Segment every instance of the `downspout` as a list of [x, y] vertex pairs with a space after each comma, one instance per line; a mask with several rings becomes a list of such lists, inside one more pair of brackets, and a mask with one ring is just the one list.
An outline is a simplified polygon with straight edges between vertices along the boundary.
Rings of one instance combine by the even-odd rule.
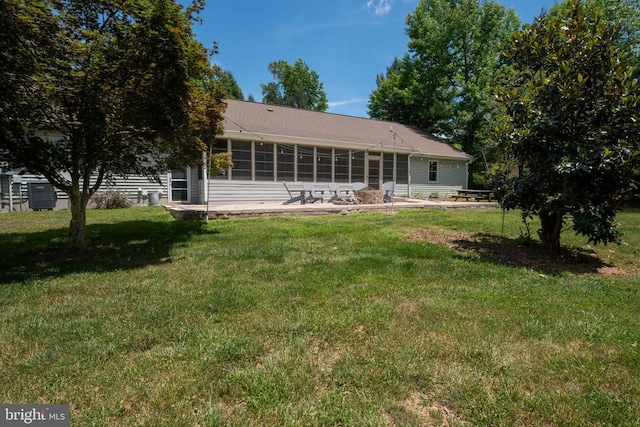
[[203, 181], [201, 187], [201, 199], [203, 204], [208, 204], [208, 172], [207, 170], [209, 166], [207, 156], [207, 151], [202, 151], [202, 166], [203, 170], [202, 177]]
[[[12, 170], [8, 173], [8, 177], [9, 183], [8, 181], [9, 187], [9, 212], [13, 212], [13, 170]], [[21, 196], [20, 198], [20, 202], [22, 202]]]
[[204, 193], [204, 199], [206, 208], [205, 213], [205, 222], [208, 222], [209, 202], [209, 175], [210, 161], [212, 153], [212, 146], [213, 145], [209, 144], [209, 153], [203, 151], [203, 165], [205, 170], [203, 175], [204, 181], [203, 185]]

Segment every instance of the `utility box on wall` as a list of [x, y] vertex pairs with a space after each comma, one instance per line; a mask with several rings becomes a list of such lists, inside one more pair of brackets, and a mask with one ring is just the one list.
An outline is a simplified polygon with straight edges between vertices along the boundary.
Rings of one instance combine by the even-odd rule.
[[57, 194], [53, 185], [48, 182], [28, 182], [28, 194], [29, 208], [33, 210], [53, 210], [57, 201]]

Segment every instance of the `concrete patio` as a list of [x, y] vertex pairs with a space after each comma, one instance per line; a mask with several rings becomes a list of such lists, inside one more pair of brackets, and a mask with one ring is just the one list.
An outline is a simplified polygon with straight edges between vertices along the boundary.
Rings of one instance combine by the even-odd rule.
[[370, 212], [377, 212], [390, 213], [410, 209], [463, 209], [496, 208], [499, 204], [492, 202], [470, 202], [438, 201], [415, 199], [401, 199], [391, 203], [375, 204], [340, 205], [329, 203], [297, 204], [286, 205], [275, 203], [220, 205], [210, 205], [207, 212], [206, 205], [188, 205], [184, 204], [174, 205], [164, 205], [165, 209], [175, 218], [184, 220], [209, 219], [220, 219], [245, 218], [288, 215], [292, 216], [311, 215], [341, 215]]

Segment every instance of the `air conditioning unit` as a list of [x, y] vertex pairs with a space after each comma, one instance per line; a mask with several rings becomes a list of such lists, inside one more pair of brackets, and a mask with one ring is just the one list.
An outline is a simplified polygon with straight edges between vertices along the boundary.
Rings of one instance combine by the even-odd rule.
[[53, 210], [57, 201], [57, 194], [53, 185], [48, 182], [28, 182], [28, 194], [29, 208], [33, 210]]

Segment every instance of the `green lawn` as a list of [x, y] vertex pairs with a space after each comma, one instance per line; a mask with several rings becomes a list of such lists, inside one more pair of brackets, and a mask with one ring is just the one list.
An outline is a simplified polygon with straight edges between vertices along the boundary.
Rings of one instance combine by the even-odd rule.
[[[577, 258], [555, 265], [552, 258], [542, 263], [528, 262], [530, 248], [514, 245], [522, 230], [518, 214], [495, 210], [408, 211], [392, 214], [244, 219], [204, 223], [175, 221], [159, 207], [89, 212], [87, 235], [92, 251], [73, 257], [64, 252], [68, 211], [0, 214], [0, 403], [69, 403], [73, 425], [226, 426], [474, 426], [478, 425], [523, 426], [638, 426], [640, 417], [640, 210], [625, 211], [618, 216], [628, 245], [593, 248], [569, 233], [562, 237]], [[487, 233], [508, 238], [485, 245]], [[504, 247], [513, 257], [496, 256]]]

